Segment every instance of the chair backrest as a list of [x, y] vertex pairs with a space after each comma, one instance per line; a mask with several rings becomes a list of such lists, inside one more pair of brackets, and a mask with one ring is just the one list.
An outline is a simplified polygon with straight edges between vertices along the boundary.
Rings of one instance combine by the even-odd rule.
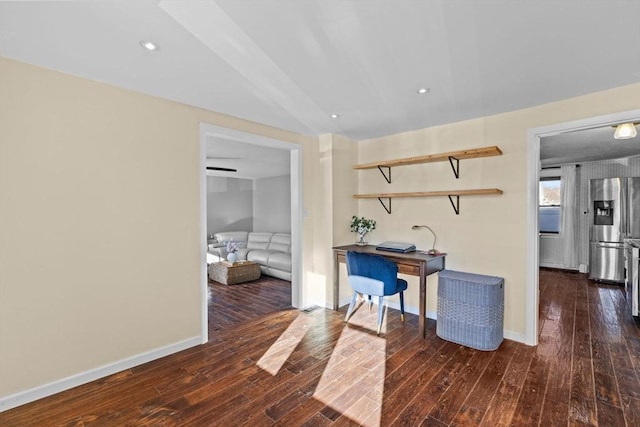
[[347, 271], [349, 276], [359, 276], [374, 279], [383, 282], [384, 286], [384, 291], [383, 295], [390, 295], [396, 292], [397, 282], [397, 266], [393, 262], [382, 257], [383, 256], [362, 253], [351, 251], [347, 251], [346, 258]]

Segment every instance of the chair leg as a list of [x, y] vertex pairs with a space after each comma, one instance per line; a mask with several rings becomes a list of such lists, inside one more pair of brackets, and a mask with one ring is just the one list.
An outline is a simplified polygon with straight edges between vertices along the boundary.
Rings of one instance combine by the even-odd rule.
[[378, 299], [378, 328], [377, 333], [379, 337], [380, 334], [382, 325], [383, 317], [383, 304], [384, 296], [379, 296]]
[[368, 295], [368, 300], [369, 312], [371, 312], [372, 306], [373, 302], [372, 304], [372, 296], [370, 295]]
[[355, 310], [354, 309], [355, 305], [357, 300], [358, 294], [357, 292], [354, 292], [349, 306], [345, 318], [345, 322], [348, 322], [349, 319]]
[[404, 313], [404, 301], [403, 292], [400, 292], [399, 295], [400, 303], [401, 317], [401, 321], [404, 323], [405, 318]]

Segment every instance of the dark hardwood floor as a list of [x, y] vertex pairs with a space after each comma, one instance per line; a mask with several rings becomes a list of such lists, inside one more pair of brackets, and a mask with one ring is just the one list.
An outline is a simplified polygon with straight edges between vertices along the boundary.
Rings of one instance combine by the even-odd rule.
[[229, 286], [209, 280], [209, 338], [214, 337], [218, 331], [224, 330], [233, 325], [270, 313], [291, 308], [291, 282], [263, 275], [259, 280]]
[[79, 425], [117, 426], [126, 425], [245, 425], [316, 426], [330, 425], [529, 426], [640, 426], [640, 327], [634, 323], [619, 287], [590, 283], [584, 275], [542, 270], [540, 276], [540, 345], [532, 348], [506, 339], [496, 352], [482, 352], [444, 341], [435, 335], [435, 321], [427, 320], [428, 337], [423, 340], [417, 337], [417, 316], [409, 315], [403, 325], [396, 310], [389, 310], [382, 336], [375, 336], [376, 312], [362, 307], [347, 326], [343, 321], [344, 313], [318, 308], [301, 312], [285, 307], [290, 303], [272, 295], [288, 294], [287, 283], [275, 280], [259, 285], [212, 286], [213, 297], [209, 344], [187, 350], [0, 414], [0, 426]]

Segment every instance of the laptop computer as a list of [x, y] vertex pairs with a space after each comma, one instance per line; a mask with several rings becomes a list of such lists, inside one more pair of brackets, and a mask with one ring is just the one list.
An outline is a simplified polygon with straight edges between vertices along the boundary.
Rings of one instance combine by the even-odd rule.
[[381, 243], [376, 246], [376, 250], [388, 251], [395, 252], [406, 253], [416, 251], [416, 247], [415, 244], [403, 242], [387, 241]]

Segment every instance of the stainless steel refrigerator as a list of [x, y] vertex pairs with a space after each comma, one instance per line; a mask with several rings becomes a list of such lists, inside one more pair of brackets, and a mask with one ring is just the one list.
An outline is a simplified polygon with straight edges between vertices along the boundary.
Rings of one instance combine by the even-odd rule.
[[591, 179], [590, 184], [590, 207], [589, 211], [590, 227], [589, 279], [621, 283], [625, 282], [624, 238], [640, 238], [640, 177], [638, 178], [625, 178]]

